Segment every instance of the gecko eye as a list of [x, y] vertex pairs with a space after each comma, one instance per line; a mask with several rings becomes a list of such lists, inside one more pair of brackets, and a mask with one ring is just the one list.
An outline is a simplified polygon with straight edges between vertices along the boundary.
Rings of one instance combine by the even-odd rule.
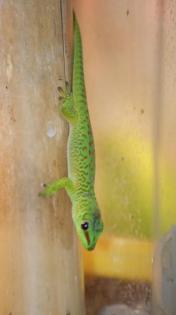
[[84, 230], [87, 230], [89, 228], [89, 224], [86, 220], [85, 222], [81, 224], [81, 228]]

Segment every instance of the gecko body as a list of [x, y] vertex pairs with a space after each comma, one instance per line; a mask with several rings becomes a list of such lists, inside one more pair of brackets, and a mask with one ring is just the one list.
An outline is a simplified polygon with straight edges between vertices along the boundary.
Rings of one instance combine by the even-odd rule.
[[94, 143], [88, 109], [84, 78], [81, 35], [75, 15], [74, 16], [74, 47], [73, 68], [72, 89], [72, 93], [70, 94], [60, 88], [61, 112], [62, 114], [69, 123], [69, 134], [67, 154], [68, 166], [68, 177], [62, 178], [48, 185], [40, 194], [42, 197], [51, 196], [62, 188], [65, 188], [72, 202], [72, 217], [79, 237], [83, 245], [87, 250], [91, 250], [95, 247], [97, 240], [103, 229], [103, 224], [99, 208], [97, 202], [94, 189], [95, 171], [95, 156]]

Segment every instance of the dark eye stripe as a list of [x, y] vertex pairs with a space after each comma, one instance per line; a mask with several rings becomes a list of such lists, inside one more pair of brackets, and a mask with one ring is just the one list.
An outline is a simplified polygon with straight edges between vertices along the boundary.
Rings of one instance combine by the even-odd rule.
[[85, 236], [88, 244], [90, 244], [90, 239], [89, 232], [87, 231], [85, 231]]
[[81, 228], [84, 230], [87, 230], [89, 227], [89, 223], [87, 222], [85, 222], [81, 224]]

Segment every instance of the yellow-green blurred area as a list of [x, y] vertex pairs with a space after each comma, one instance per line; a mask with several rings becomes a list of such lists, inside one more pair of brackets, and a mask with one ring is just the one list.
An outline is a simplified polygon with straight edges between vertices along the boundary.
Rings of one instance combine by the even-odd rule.
[[[137, 138], [133, 136], [111, 136], [104, 135], [100, 140], [97, 147], [98, 166], [97, 175], [97, 192], [105, 223], [105, 231], [121, 237], [129, 237], [148, 240], [153, 238], [153, 219], [155, 210], [153, 203], [155, 190], [154, 183], [154, 166], [153, 146], [145, 140]], [[172, 224], [176, 223], [176, 202], [175, 193], [176, 189], [175, 182], [175, 170], [164, 161], [161, 156], [159, 170], [159, 185], [161, 202], [160, 207], [160, 215], [161, 233], [168, 231]]]
[[[152, 261], [154, 232], [154, 193], [155, 189], [154, 184], [154, 165], [153, 146], [145, 140], [129, 135], [111, 135], [107, 134], [100, 137], [97, 142], [97, 168], [96, 187], [99, 203], [102, 211], [105, 224], [105, 231], [98, 243], [96, 249], [93, 253], [84, 253], [85, 261], [85, 270], [87, 274], [93, 274], [98, 276], [119, 278], [137, 280], [151, 280]], [[159, 163], [160, 210], [160, 217], [158, 217], [162, 234], [168, 231], [173, 224], [176, 223], [175, 175], [175, 170], [160, 156]]]

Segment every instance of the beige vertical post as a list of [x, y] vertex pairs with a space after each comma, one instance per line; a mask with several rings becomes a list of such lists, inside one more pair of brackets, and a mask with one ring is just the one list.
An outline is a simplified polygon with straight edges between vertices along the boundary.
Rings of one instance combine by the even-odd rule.
[[82, 282], [80, 278], [80, 268], [79, 253], [71, 217], [70, 204], [64, 191], [48, 201], [38, 197], [42, 182], [48, 182], [60, 177], [66, 175], [66, 143], [68, 131], [66, 122], [58, 115], [58, 96], [57, 87], [62, 84], [65, 79], [65, 74], [62, 23], [61, 4], [60, 0], [18, 0], [0, 0], [0, 315], [84, 315]]

